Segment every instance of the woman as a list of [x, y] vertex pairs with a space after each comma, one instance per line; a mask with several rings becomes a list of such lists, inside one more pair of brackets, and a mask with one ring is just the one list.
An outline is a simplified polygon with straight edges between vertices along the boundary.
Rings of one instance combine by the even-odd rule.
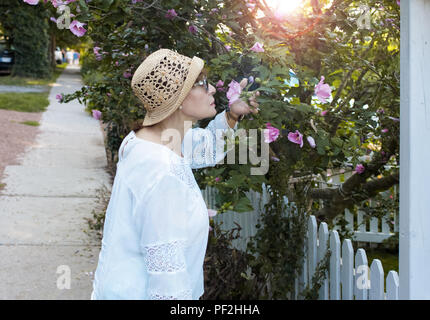
[[[203, 265], [208, 237], [209, 223], [207, 208], [191, 169], [213, 166], [225, 157], [224, 144], [221, 134], [232, 128], [236, 129], [239, 116], [258, 111], [255, 96], [250, 99], [251, 107], [241, 99], [232, 104], [228, 112], [224, 111], [216, 115], [214, 100], [215, 87], [207, 83], [203, 60], [197, 57], [190, 58], [167, 49], [160, 49], [147, 57], [134, 73], [131, 84], [134, 93], [143, 104], [147, 112], [141, 128], [136, 131], [132, 130], [124, 139], [120, 147], [116, 174], [105, 218], [103, 241], [93, 286], [92, 299], [198, 299], [204, 294]], [[197, 120], [215, 116], [206, 129], [190, 127]], [[246, 86], [245, 78], [241, 83], [242, 88]]]

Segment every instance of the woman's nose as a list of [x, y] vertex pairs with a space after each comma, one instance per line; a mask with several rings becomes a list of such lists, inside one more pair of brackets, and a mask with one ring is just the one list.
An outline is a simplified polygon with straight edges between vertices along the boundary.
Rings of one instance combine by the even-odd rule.
[[216, 93], [216, 89], [213, 85], [209, 84], [209, 89], [208, 93], [211, 95], [215, 94]]

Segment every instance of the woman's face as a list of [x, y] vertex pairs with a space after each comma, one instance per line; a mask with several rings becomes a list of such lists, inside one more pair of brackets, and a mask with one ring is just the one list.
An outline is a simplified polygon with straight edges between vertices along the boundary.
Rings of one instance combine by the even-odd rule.
[[[182, 112], [187, 116], [191, 118], [198, 120], [206, 118], [211, 118], [217, 114], [215, 107], [215, 101], [213, 96], [216, 91], [215, 87], [208, 83], [208, 92], [203, 84], [202, 86], [194, 86], [182, 103]], [[203, 78], [199, 77], [196, 81], [197, 82]]]

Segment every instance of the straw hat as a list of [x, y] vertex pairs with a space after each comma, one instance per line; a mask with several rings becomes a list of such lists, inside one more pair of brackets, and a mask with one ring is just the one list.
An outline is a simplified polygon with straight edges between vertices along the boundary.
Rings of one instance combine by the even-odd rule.
[[182, 103], [188, 94], [204, 66], [204, 62], [201, 58], [194, 56], [192, 59], [188, 57], [168, 49], [160, 49], [146, 57], [146, 58], [136, 70], [132, 78], [131, 84], [133, 92], [142, 103], [147, 112], [146, 113], [142, 126], [149, 126], [157, 123], [163, 120], [173, 113]]

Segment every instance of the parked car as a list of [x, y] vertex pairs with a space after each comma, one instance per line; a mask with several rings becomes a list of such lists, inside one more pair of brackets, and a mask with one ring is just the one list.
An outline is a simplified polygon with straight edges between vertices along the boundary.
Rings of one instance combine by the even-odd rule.
[[55, 54], [55, 59], [57, 64], [61, 64], [63, 61], [63, 57], [61, 49], [58, 47], [56, 47]]
[[14, 63], [15, 53], [6, 42], [0, 42], [0, 73], [5, 74], [10, 74]]

